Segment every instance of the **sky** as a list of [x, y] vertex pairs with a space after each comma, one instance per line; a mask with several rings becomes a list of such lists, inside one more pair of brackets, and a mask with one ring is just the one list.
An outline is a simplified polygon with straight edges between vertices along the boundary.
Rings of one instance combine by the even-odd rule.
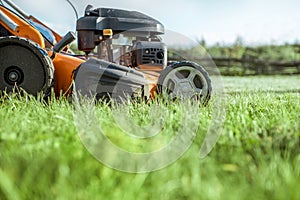
[[[300, 41], [300, 0], [183, 0], [118, 0], [71, 0], [78, 11], [79, 16], [83, 16], [86, 5], [90, 4], [96, 7], [108, 7], [139, 11], [149, 15], [157, 19], [164, 24], [166, 29], [183, 35], [193, 40], [199, 40], [203, 38], [209, 46], [217, 43], [224, 44], [231, 44], [240, 36], [245, 44], [280, 44], [288, 42], [292, 43], [296, 41]], [[27, 13], [37, 17], [63, 35], [68, 31], [76, 29], [76, 17], [71, 7], [66, 0], [12, 0]]]

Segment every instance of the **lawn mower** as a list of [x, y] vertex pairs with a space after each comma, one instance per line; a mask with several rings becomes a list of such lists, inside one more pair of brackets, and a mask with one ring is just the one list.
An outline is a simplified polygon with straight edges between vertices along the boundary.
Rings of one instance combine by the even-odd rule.
[[10, 0], [0, 0], [0, 91], [10, 92], [18, 88], [23, 90], [32, 95], [43, 94], [48, 97], [53, 87], [56, 96], [70, 96], [75, 89], [83, 95], [94, 95], [97, 99], [127, 97], [133, 98], [138, 97], [152, 99], [157, 95], [164, 94], [171, 98], [196, 98], [204, 102], [209, 100], [212, 88], [209, 76], [203, 67], [192, 61], [169, 62], [167, 58], [167, 48], [160, 37], [165, 33], [164, 26], [159, 21], [139, 12], [108, 8], [93, 8], [90, 4], [86, 7], [84, 16], [77, 20], [77, 40], [78, 50], [85, 53], [85, 55], [75, 55], [68, 47], [76, 38], [75, 33], [69, 32], [63, 37], [35, 17], [28, 15]]

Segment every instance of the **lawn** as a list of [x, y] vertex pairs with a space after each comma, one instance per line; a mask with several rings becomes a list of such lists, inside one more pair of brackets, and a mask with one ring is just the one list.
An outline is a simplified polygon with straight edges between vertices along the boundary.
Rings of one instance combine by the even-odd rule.
[[[128, 173], [113, 169], [103, 164], [90, 154], [81, 141], [80, 136], [76, 122], [73, 105], [64, 98], [53, 100], [47, 104], [27, 97], [7, 96], [0, 99], [0, 199], [157, 199], [292, 199], [300, 199], [300, 76], [259, 76], [257, 77], [223, 77], [223, 81], [226, 91], [226, 117], [222, 126], [223, 131], [212, 151], [204, 158], [200, 158], [199, 153], [203, 140], [213, 116], [213, 103], [200, 108], [200, 113], [190, 116], [183, 115], [185, 109], [178, 101], [171, 104], [155, 104], [156, 108], [164, 112], [165, 116], [153, 115], [164, 119], [162, 134], [149, 139], [138, 140], [125, 134], [114, 122], [115, 113], [111, 111], [111, 107], [103, 103], [96, 106], [96, 115], [105, 135], [116, 145], [129, 151], [141, 153], [154, 151], [168, 144], [182, 126], [197, 122], [199, 126], [195, 129], [197, 133], [191, 145], [183, 155], [176, 162], [161, 169], [147, 173]], [[137, 125], [145, 125], [150, 124], [153, 105], [141, 103], [127, 105], [131, 117]], [[105, 153], [107, 157], [127, 163], [134, 162], [109, 152], [104, 147], [97, 150]], [[211, 102], [214, 102], [215, 98], [213, 94]], [[183, 118], [189, 119], [184, 122]]]

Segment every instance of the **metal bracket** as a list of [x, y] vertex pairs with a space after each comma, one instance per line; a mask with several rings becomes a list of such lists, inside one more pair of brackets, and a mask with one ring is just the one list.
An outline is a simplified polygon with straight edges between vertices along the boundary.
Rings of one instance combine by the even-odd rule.
[[3, 12], [0, 10], [0, 21], [1, 21], [8, 27], [13, 31], [17, 31], [17, 30], [19, 26], [12, 20]]

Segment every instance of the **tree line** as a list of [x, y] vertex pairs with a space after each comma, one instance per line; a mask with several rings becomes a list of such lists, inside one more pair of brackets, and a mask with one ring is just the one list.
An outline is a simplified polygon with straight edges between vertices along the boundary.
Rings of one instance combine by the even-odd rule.
[[263, 75], [286, 74], [300, 74], [300, 43], [296, 41], [293, 45], [288, 43], [279, 45], [272, 44], [268, 45], [257, 45], [255, 46], [245, 45], [242, 38], [238, 37], [234, 43], [230, 45], [223, 45], [219, 43], [211, 46], [207, 46], [205, 40], [198, 40], [199, 46], [188, 49], [169, 49], [169, 59], [174, 60], [179, 60], [186, 59], [193, 60], [206, 65], [209, 72], [210, 64], [209, 59], [211, 58], [218, 67], [221, 74], [226, 75]]

